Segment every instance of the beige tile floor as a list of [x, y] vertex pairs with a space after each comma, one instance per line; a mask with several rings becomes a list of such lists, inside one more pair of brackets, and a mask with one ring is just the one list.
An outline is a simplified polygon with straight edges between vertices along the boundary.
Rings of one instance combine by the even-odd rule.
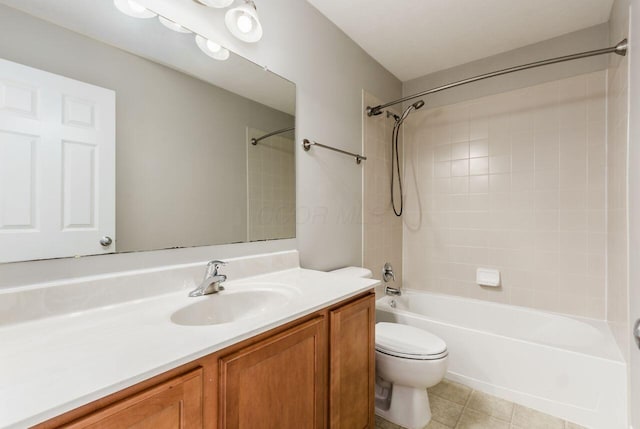
[[[474, 390], [467, 386], [444, 379], [441, 383], [428, 390], [431, 406], [432, 420], [424, 429], [584, 429], [580, 426], [566, 421], [508, 401]], [[400, 426], [396, 425], [376, 416], [376, 429], [404, 429]]]

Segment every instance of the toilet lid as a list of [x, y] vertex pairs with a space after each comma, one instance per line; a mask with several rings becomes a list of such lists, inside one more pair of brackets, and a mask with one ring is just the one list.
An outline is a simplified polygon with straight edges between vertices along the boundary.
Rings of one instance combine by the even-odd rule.
[[373, 274], [371, 270], [361, 267], [355, 267], [351, 266], [331, 271], [329, 272], [331, 273], [345, 276], [363, 278], [372, 278]]
[[431, 358], [432, 359], [446, 354], [447, 349], [446, 344], [442, 339], [424, 330], [414, 327], [397, 323], [379, 322], [375, 326], [376, 349], [381, 352], [396, 356], [417, 359]]

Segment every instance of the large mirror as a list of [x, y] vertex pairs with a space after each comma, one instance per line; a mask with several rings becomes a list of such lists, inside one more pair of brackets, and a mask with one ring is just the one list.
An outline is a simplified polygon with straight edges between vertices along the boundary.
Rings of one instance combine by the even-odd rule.
[[136, 19], [120, 13], [111, 0], [0, 0], [0, 262], [5, 262], [290, 238], [295, 236], [295, 165], [294, 161], [295, 85], [232, 53], [223, 62], [205, 54], [192, 33], [171, 31], [157, 19]]

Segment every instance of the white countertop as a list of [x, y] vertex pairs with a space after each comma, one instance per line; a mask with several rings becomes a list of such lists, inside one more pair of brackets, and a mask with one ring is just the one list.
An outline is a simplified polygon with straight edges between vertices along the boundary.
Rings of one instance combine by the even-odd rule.
[[0, 428], [23, 428], [46, 420], [186, 363], [370, 289], [378, 284], [377, 280], [342, 277], [322, 272], [295, 268], [224, 283], [229, 292], [258, 283], [280, 283], [297, 290], [290, 302], [274, 313], [221, 325], [185, 326], [174, 324], [170, 319], [171, 314], [181, 308], [203, 299], [215, 299], [216, 295], [191, 299], [185, 290], [64, 315], [0, 326]]

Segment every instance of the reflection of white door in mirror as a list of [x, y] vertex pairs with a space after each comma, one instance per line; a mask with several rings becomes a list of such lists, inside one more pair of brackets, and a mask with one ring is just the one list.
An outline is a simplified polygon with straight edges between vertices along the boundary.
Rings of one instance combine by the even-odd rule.
[[[0, 262], [108, 253], [115, 252], [115, 95], [113, 91], [0, 59]], [[111, 237], [112, 244], [104, 246], [110, 240], [100, 240], [104, 237]]]

